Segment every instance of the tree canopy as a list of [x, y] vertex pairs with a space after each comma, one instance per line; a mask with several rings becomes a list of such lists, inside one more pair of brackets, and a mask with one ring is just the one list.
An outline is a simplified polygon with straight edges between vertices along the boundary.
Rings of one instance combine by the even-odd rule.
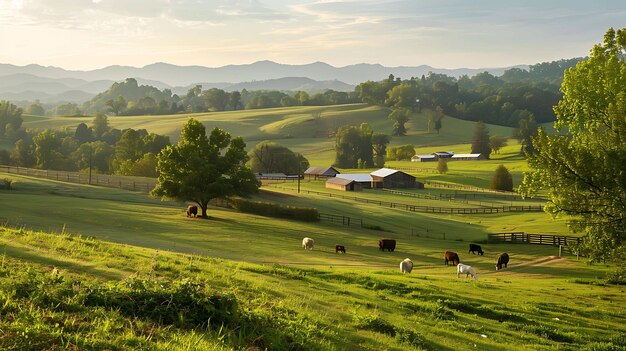
[[571, 229], [585, 234], [581, 249], [591, 260], [624, 257], [626, 251], [626, 64], [624, 60], [626, 48], [626, 29], [615, 30], [609, 29], [604, 38], [604, 42], [593, 47], [589, 58], [566, 71], [562, 86], [563, 98], [554, 109], [557, 117], [555, 127], [561, 134], [549, 135], [541, 129], [533, 142], [536, 152], [527, 158], [532, 171], [525, 173], [520, 190], [524, 196], [533, 196], [542, 191], [551, 199], [545, 210], [554, 215], [566, 215], [571, 217]]
[[295, 153], [289, 149], [274, 142], [268, 141], [262, 141], [255, 146], [248, 154], [249, 160], [249, 165], [252, 171], [256, 173], [274, 173], [297, 174], [302, 172], [309, 167], [309, 162], [301, 155]]
[[363, 123], [359, 126], [344, 126], [339, 129], [336, 136], [336, 146], [335, 144], [336, 156], [334, 166], [345, 168], [368, 168], [372, 167], [374, 163], [373, 158], [373, 147], [372, 143], [373, 131], [367, 123]]
[[157, 168], [160, 173], [156, 187], [152, 191], [152, 195], [174, 198], [179, 200], [195, 202], [202, 210], [202, 216], [207, 218], [207, 209], [209, 201], [215, 198], [223, 198], [234, 195], [244, 196], [257, 191], [259, 184], [251, 170], [245, 165], [247, 158], [244, 141], [241, 137], [231, 138], [230, 134], [218, 128], [214, 128], [208, 137], [203, 123], [192, 118], [183, 126], [180, 140], [176, 145], [168, 146], [157, 155]]

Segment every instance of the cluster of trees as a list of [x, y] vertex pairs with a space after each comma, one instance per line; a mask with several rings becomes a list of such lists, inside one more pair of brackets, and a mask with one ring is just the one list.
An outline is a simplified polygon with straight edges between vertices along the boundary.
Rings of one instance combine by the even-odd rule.
[[156, 156], [162, 149], [170, 144], [169, 137], [148, 132], [144, 129], [137, 130], [131, 129], [121, 130], [109, 127], [107, 115], [98, 114], [94, 119], [91, 126], [84, 123], [79, 124], [74, 130], [46, 130], [42, 132], [36, 132], [22, 129], [12, 134], [15, 141], [15, 149], [12, 154], [4, 150], [0, 153], [0, 163], [25, 167], [32, 167], [44, 169], [74, 171], [82, 171], [91, 167], [95, 172], [125, 175], [156, 177]]
[[[441, 118], [444, 114], [471, 121], [482, 121], [486, 123], [517, 127], [521, 120], [533, 117], [538, 123], [551, 122], [555, 117], [552, 108], [560, 99], [559, 85], [563, 74], [563, 70], [573, 66], [581, 60], [577, 58], [533, 65], [527, 71], [517, 68], [509, 69], [499, 78], [487, 72], [480, 73], [472, 77], [464, 76], [457, 78], [431, 73], [420, 78], [415, 77], [405, 80], [390, 75], [388, 79], [378, 82], [368, 81], [360, 84], [355, 88], [361, 100], [368, 103], [388, 106], [394, 110], [400, 109], [419, 110], [425, 108], [434, 110], [440, 108], [440, 113], [432, 117], [432, 128], [438, 131], [441, 127]], [[403, 131], [394, 125], [394, 135], [402, 135]]]
[[363, 123], [359, 126], [344, 126], [339, 128], [336, 135], [336, 142], [335, 146], [336, 156], [333, 166], [344, 168], [364, 168], [383, 167], [386, 148], [390, 140], [388, 135], [377, 133], [375, 134], [371, 128], [367, 123]]
[[253, 172], [258, 173], [275, 173], [296, 174], [302, 174], [309, 166], [309, 161], [300, 154], [295, 153], [286, 147], [282, 146], [277, 143], [270, 141], [262, 141], [255, 146], [248, 154], [248, 165]]
[[227, 92], [221, 89], [213, 88], [203, 91], [201, 85], [196, 85], [188, 90], [187, 94], [180, 96], [169, 89], [160, 90], [152, 86], [146, 85], [139, 85], [136, 79], [128, 77], [125, 81], [113, 83], [110, 88], [96, 96], [81, 106], [75, 103], [63, 103], [45, 108], [38, 100], [26, 106], [24, 112], [34, 115], [81, 116], [86, 114], [103, 113], [118, 115], [159, 115], [168, 114], [267, 108], [293, 106], [313, 106], [343, 104], [360, 102], [357, 92], [342, 92], [331, 90], [311, 95], [304, 91], [289, 93], [277, 91], [248, 91], [244, 89], [240, 91]]
[[533, 140], [534, 153], [529, 154], [528, 161], [532, 171], [525, 173], [520, 190], [526, 197], [544, 193], [551, 200], [545, 208], [550, 214], [572, 216], [571, 228], [584, 234], [584, 240], [580, 250], [592, 260], [615, 259], [623, 262], [626, 252], [626, 32], [626, 28], [616, 31], [611, 29], [605, 34], [603, 43], [594, 46], [588, 59], [566, 71], [561, 89], [564, 93], [563, 98], [555, 108], [556, 118], [555, 128], [561, 133], [550, 135], [541, 130]]

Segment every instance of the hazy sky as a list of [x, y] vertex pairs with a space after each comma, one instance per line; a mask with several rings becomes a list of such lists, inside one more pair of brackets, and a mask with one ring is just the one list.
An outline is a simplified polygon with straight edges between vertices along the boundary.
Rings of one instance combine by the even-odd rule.
[[603, 35], [609, 27], [619, 28], [626, 27], [626, 0], [524, 0], [518, 1], [496, 0], [390, 0], [367, 1], [331, 0], [310, 1], [262, 0], [234, 1], [172, 0], [0, 0], [0, 63], [53, 65], [69, 69], [93, 69], [115, 64], [137, 66], [160, 62], [182, 65], [199, 65], [213, 67], [267, 60], [291, 64], [299, 64], [323, 61], [335, 66], [343, 66], [358, 63], [378, 63], [388, 66], [427, 64], [439, 68], [481, 68], [528, 64], [587, 55], [591, 47], [602, 40]]

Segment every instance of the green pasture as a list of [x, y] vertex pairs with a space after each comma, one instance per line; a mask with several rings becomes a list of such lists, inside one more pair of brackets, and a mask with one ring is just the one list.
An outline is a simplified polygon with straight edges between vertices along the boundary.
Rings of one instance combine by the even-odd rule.
[[[307, 157], [312, 164], [330, 165], [334, 160], [334, 134], [340, 126], [368, 123], [376, 133], [392, 134], [392, 123], [387, 117], [389, 110], [385, 107], [362, 104], [348, 104], [350, 105], [285, 107], [280, 108], [188, 114], [145, 116], [109, 116], [109, 122], [112, 127], [121, 129], [130, 128], [139, 129], [144, 128], [151, 132], [168, 135], [174, 143], [179, 139], [181, 127], [188, 118], [192, 117], [204, 123], [208, 130], [217, 127], [227, 130], [232, 136], [242, 136], [250, 149], [262, 140], [273, 140]], [[428, 118], [431, 111], [425, 110], [412, 114], [407, 126], [408, 131], [406, 136], [392, 138], [390, 146], [410, 144], [420, 148], [430, 148], [471, 142], [475, 123], [445, 116], [440, 134], [428, 131]], [[91, 123], [94, 117], [46, 117], [25, 115], [23, 126], [34, 130], [75, 128], [80, 123]], [[511, 136], [513, 128], [492, 125], [488, 125], [491, 135]]]
[[[302, 263], [298, 266], [248, 263], [246, 259], [228, 260], [148, 248], [146, 244], [134, 245], [116, 244], [73, 234], [52, 234], [19, 229], [0, 228], [0, 248], [2, 252], [0, 290], [4, 299], [0, 327], [5, 333], [0, 343], [3, 348], [37, 349], [74, 348], [86, 349], [213, 350], [235, 349], [244, 350], [258, 346], [281, 350], [290, 348], [274, 346], [271, 336], [254, 337], [255, 329], [267, 331], [277, 330], [301, 350], [534, 350], [542, 349], [577, 350], [618, 350], [623, 345], [626, 329], [620, 321], [625, 317], [623, 309], [615, 308], [625, 302], [623, 288], [605, 284], [601, 279], [611, 267], [589, 266], [572, 258], [557, 258], [545, 247], [521, 245], [482, 245], [488, 250], [484, 257], [464, 253], [465, 243], [423, 239], [414, 252], [381, 253], [373, 248], [367, 265], [353, 265], [353, 255], [362, 255], [349, 247], [346, 255], [330, 253], [322, 247], [307, 252], [298, 247], [279, 248], [279, 233], [274, 240], [276, 256], [297, 255]], [[219, 296], [231, 296], [237, 300], [237, 313], [262, 322], [252, 329], [230, 325], [194, 327], [182, 323], [158, 321], [143, 313], [130, 318], [123, 308], [92, 307], [94, 301], [81, 296], [92, 296], [95, 290], [101, 296], [122, 283], [138, 292], [127, 298], [142, 299], [141, 291], [152, 282], [163, 289], [180, 280], [197, 282]], [[478, 268], [478, 281], [456, 276], [455, 267], [445, 267], [441, 259], [433, 259], [444, 249], [458, 249], [463, 261]], [[493, 269], [494, 256], [503, 250], [511, 254], [510, 266], [499, 273]], [[412, 274], [401, 274], [397, 265], [407, 255], [416, 263]], [[162, 311], [175, 297], [164, 294]], [[148, 303], [161, 296], [157, 291], [146, 296]], [[315, 264], [314, 256], [321, 257], [325, 264]], [[207, 227], [215, 224], [210, 221], [201, 221]], [[63, 303], [53, 304], [61, 296]], [[256, 255], [249, 249], [248, 257]]]

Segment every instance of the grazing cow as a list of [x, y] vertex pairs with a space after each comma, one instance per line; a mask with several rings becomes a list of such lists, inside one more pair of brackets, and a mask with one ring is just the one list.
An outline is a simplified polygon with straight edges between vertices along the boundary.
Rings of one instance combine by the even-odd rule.
[[451, 262], [455, 265], [460, 263], [460, 260], [458, 254], [454, 252], [448, 251], [447, 250], [444, 254], [445, 265], [446, 264], [447, 266], [449, 262]]
[[336, 245], [335, 249], [337, 254], [338, 253], [341, 252], [345, 254], [346, 253], [345, 246], [341, 245]]
[[198, 207], [195, 205], [189, 205], [187, 208], [187, 213], [186, 211], [187, 217], [192, 217], [190, 216], [197, 217], [198, 211]]
[[408, 257], [401, 262], [400, 263], [400, 269], [402, 273], [411, 273], [411, 272], [413, 268], [413, 263]]
[[468, 254], [470, 251], [473, 255], [476, 251], [479, 255], [484, 255], [484, 253], [482, 250], [481, 246], [476, 244], [469, 244], [469, 249]]
[[498, 258], [496, 268], [497, 271], [502, 269], [502, 265], [504, 265], [504, 267], [507, 267], [509, 260], [509, 256], [507, 253], [503, 253], [498, 256]]
[[457, 278], [459, 278], [461, 273], [462, 274], [466, 274], [466, 278], [471, 274], [474, 279], [474, 280], [478, 280], [477, 274], [475, 268], [471, 266], [459, 263], [457, 266]]
[[302, 241], [302, 247], [305, 249], [313, 250], [314, 242], [315, 241], [311, 238], [305, 237]]
[[388, 250], [388, 251], [392, 252], [395, 250], [396, 246], [396, 240], [392, 239], [382, 239], [380, 240], [379, 241], [379, 249], [382, 251]]

